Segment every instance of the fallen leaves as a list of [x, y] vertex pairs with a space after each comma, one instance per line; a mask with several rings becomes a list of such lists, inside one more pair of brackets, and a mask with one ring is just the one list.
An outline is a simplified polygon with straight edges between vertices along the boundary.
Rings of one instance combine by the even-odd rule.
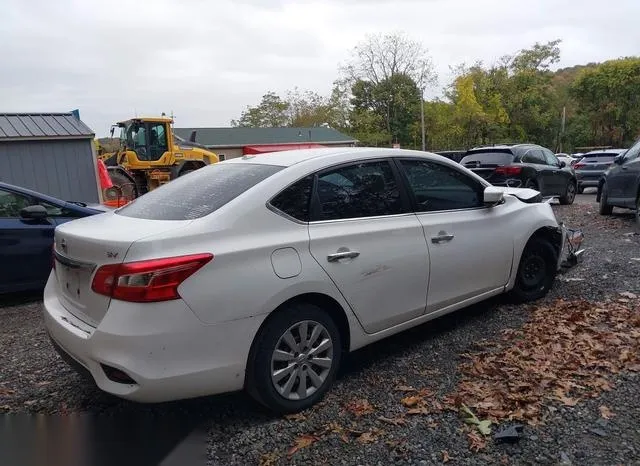
[[417, 405], [423, 401], [423, 398], [419, 396], [409, 396], [402, 399], [401, 398], [401, 402], [404, 406], [409, 407], [413, 407]]
[[[616, 299], [602, 303], [593, 303], [586, 301], [558, 301], [545, 306], [532, 307], [530, 320], [520, 329], [508, 329], [502, 332], [502, 337], [493, 348], [463, 355], [464, 360], [459, 367], [462, 377], [455, 391], [444, 400], [448, 408], [459, 409], [464, 403], [482, 418], [493, 421], [512, 420], [525, 421], [532, 425], [543, 422], [550, 411], [546, 407], [558, 402], [568, 407], [576, 406], [582, 400], [596, 397], [602, 392], [612, 389], [611, 375], [640, 369], [640, 317], [638, 296], [630, 292], [621, 293], [624, 303]], [[415, 396], [403, 399], [403, 405], [412, 404], [414, 409], [423, 405], [416, 403]], [[478, 439], [469, 438], [473, 448], [480, 448]]]
[[444, 450], [441, 451], [442, 458], [442, 462], [445, 463], [449, 462], [451, 459], [449, 454], [448, 451]]
[[288, 450], [287, 455], [290, 459], [298, 450], [308, 447], [320, 439], [314, 435], [305, 434], [295, 439], [292, 447]]
[[480, 435], [477, 431], [470, 431], [467, 435], [469, 442], [469, 447], [471, 451], [477, 452], [486, 448], [487, 443], [484, 437]]
[[373, 413], [375, 410], [368, 400], [364, 399], [358, 399], [350, 402], [345, 405], [345, 409], [349, 412], [357, 417]]
[[382, 422], [396, 426], [402, 425], [406, 424], [406, 420], [403, 417], [389, 418], [382, 416], [378, 416], [380, 417], [376, 418]]
[[608, 420], [615, 416], [613, 412], [605, 405], [601, 405], [599, 408], [600, 413], [601, 417]]

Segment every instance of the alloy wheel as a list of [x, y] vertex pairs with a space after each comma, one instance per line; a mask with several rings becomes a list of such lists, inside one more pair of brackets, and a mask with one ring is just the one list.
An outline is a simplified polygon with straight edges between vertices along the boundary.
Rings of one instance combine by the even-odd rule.
[[306, 320], [296, 323], [287, 329], [279, 339], [271, 356], [271, 379], [274, 387], [281, 396], [289, 400], [303, 400], [311, 396], [324, 385], [333, 365], [334, 347], [330, 334], [326, 328], [317, 321]]
[[567, 187], [567, 191], [566, 196], [568, 203], [570, 204], [574, 201], [576, 194], [576, 188], [574, 184], [575, 183], [570, 182]]

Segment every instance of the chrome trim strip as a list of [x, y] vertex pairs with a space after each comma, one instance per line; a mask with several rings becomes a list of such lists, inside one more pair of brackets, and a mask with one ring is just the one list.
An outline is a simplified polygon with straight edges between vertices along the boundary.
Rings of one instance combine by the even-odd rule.
[[63, 265], [70, 268], [75, 269], [81, 269], [88, 270], [92, 272], [96, 268], [96, 264], [77, 260], [69, 258], [63, 255], [54, 249], [54, 255], [55, 259]]

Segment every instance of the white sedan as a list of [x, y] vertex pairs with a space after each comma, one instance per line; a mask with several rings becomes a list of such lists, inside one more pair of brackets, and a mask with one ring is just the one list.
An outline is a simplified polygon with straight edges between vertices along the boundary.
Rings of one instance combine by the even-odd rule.
[[506, 291], [519, 301], [537, 300], [548, 292], [568, 250], [576, 263], [578, 243], [566, 241], [568, 229], [558, 223], [550, 205], [531, 189], [497, 188], [458, 164], [435, 154], [403, 150], [360, 148], [334, 148], [291, 151], [239, 158], [211, 165], [162, 186], [118, 210], [61, 225], [55, 231], [54, 267], [44, 293], [44, 316], [49, 335], [61, 355], [94, 380], [102, 391], [140, 402], [158, 402], [246, 389], [252, 396], [276, 412], [293, 412], [312, 406], [329, 389], [344, 354], [391, 335]]

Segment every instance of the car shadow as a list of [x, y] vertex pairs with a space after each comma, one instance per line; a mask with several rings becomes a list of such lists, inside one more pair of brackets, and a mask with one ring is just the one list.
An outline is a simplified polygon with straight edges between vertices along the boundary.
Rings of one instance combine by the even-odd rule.
[[4, 294], [0, 295], [0, 307], [10, 307], [17, 306], [34, 303], [42, 300], [43, 290], [37, 290], [39, 291], [17, 292]]

